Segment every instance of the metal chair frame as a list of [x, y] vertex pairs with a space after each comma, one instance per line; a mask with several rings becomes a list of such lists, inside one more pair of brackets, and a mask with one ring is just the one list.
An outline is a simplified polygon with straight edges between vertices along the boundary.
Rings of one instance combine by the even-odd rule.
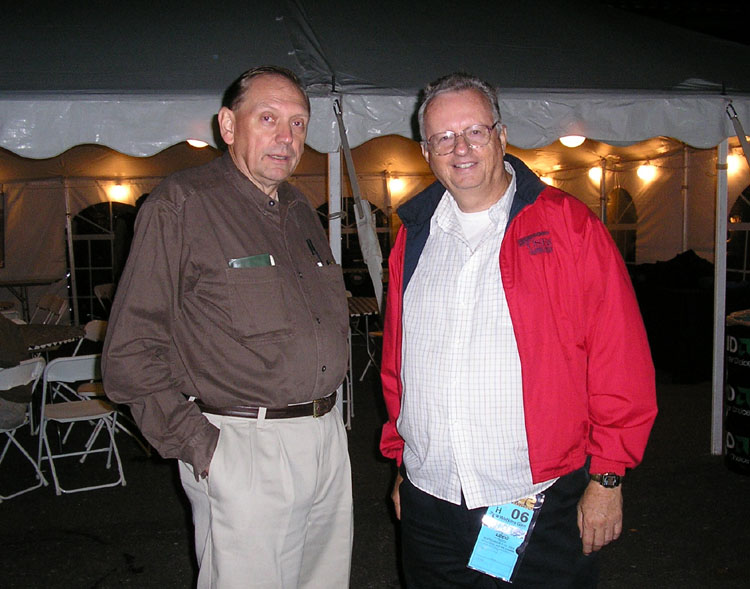
[[[24, 361], [20, 365], [0, 371], [0, 390], [7, 390], [13, 387], [32, 383], [32, 394], [44, 372], [45, 360], [39, 357]], [[35, 471], [37, 481], [36, 483], [7, 495], [0, 494], [0, 502], [7, 500], [48, 484], [37, 463], [23, 446], [15, 437], [15, 432], [29, 423], [29, 415], [31, 411], [31, 403], [29, 403], [23, 423], [12, 428], [0, 429], [0, 434], [5, 434], [7, 439], [0, 455], [0, 465], [1, 465], [11, 445], [15, 446], [33, 467]]]
[[[49, 362], [44, 372], [43, 383], [42, 406], [39, 433], [38, 464], [41, 469], [43, 459], [48, 461], [55, 486], [56, 494], [80, 492], [126, 484], [121, 461], [115, 438], [115, 430], [117, 426], [117, 411], [114, 405], [103, 399], [70, 400], [47, 404], [47, 399], [53, 396], [53, 392], [63, 388], [74, 391], [72, 383], [94, 380], [100, 378], [100, 353], [81, 356], [57, 358]], [[96, 453], [107, 453], [106, 469], [110, 469], [113, 456], [116, 462], [119, 474], [118, 478], [113, 482], [74, 488], [65, 488], [61, 485], [55, 464], [56, 459], [80, 456], [79, 462], [83, 463], [89, 455]], [[47, 436], [47, 425], [51, 422], [72, 424], [80, 422], [88, 422], [94, 424], [93, 430], [82, 450], [53, 453]], [[105, 428], [110, 440], [106, 447], [94, 447], [99, 435]], [[66, 444], [70, 428], [62, 440], [62, 445]]]

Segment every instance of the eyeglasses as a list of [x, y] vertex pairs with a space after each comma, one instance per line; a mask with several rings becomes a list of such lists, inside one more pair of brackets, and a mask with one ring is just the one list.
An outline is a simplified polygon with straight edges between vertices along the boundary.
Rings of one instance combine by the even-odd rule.
[[476, 124], [464, 129], [459, 134], [452, 131], [446, 131], [432, 135], [426, 142], [429, 149], [434, 155], [448, 155], [454, 151], [458, 137], [463, 136], [467, 144], [471, 148], [475, 148], [484, 146], [488, 144], [493, 130], [501, 121], [497, 121], [491, 126]]

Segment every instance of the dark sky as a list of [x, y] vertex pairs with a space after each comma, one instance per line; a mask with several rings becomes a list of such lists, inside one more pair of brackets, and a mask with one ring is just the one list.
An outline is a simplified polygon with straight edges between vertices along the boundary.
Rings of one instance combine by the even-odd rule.
[[598, 0], [601, 4], [636, 13], [692, 30], [727, 40], [750, 45], [750, 3], [746, 0], [705, 0], [701, 1], [691, 0]]

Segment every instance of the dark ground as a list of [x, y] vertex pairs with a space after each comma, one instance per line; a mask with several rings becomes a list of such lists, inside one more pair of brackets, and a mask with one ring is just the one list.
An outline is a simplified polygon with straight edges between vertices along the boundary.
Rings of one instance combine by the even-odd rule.
[[[619, 541], [603, 550], [601, 589], [666, 588], [750, 588], [750, 478], [727, 470], [721, 458], [709, 454], [710, 418], [710, 383], [674, 384], [663, 374], [657, 383], [660, 411], [643, 464], [627, 476], [625, 484], [625, 531]], [[7, 588], [105, 588], [126, 586], [140, 588], [186, 588], [192, 586], [194, 575], [189, 508], [184, 500], [173, 462], [146, 457], [131, 439], [121, 435], [117, 439], [123, 457], [127, 486], [57, 497], [52, 487], [42, 488], [0, 504], [0, 586]], [[378, 456], [377, 441], [384, 416], [376, 374], [370, 369], [364, 382], [355, 382], [355, 416], [349, 437], [354, 479], [355, 531], [351, 588], [400, 588], [396, 544], [397, 529], [392, 518], [388, 497], [393, 474], [391, 465]], [[26, 468], [12, 453], [0, 467], [3, 489]], [[355, 349], [355, 366], [361, 370], [364, 364], [362, 348]]]

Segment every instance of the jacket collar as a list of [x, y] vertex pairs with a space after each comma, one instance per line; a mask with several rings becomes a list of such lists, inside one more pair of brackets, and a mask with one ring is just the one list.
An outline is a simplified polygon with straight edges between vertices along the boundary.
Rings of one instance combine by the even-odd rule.
[[[423, 224], [430, 220], [446, 189], [440, 182], [435, 182], [423, 191], [405, 203], [397, 209], [397, 213], [406, 227]], [[546, 186], [521, 160], [512, 155], [506, 153], [505, 159], [513, 168], [516, 175], [516, 192], [509, 216], [509, 222], [526, 206], [533, 203]]]

